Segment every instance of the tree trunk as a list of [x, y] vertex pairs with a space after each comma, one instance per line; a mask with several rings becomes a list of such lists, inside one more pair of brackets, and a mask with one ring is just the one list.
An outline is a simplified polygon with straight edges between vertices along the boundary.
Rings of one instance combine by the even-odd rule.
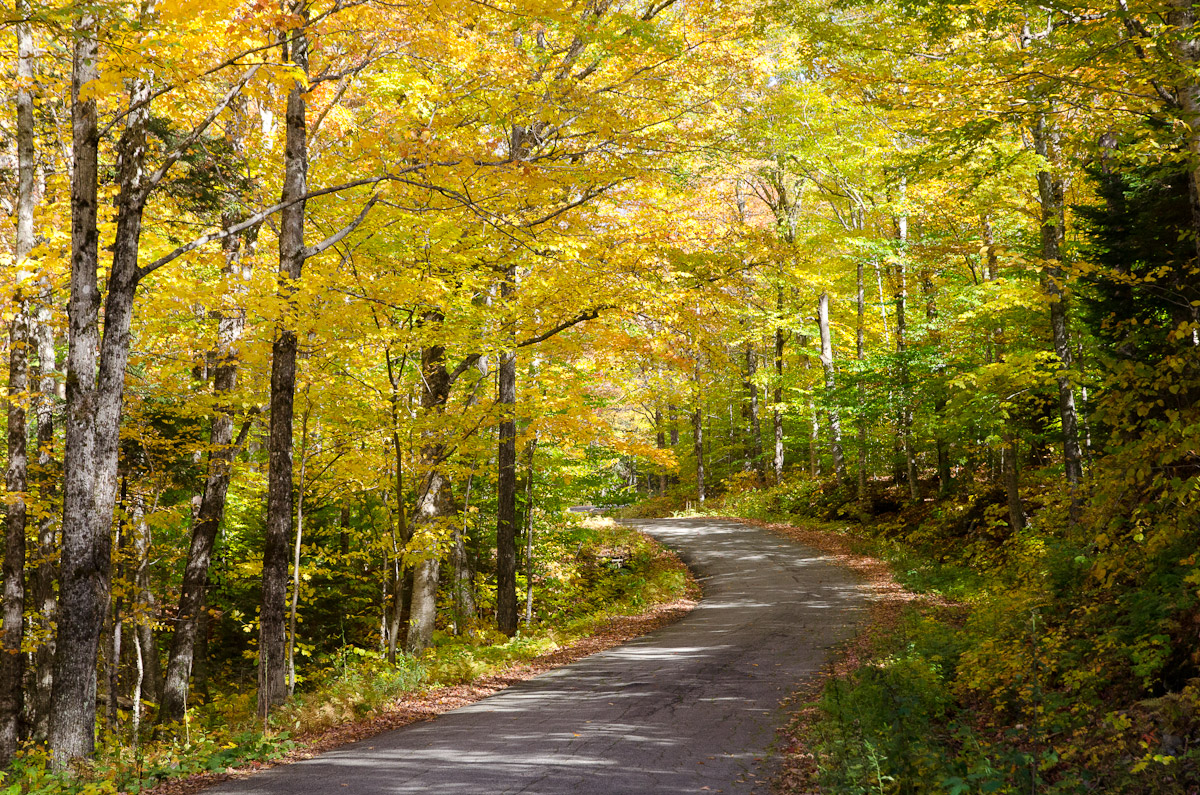
[[[385, 595], [384, 616], [387, 656], [389, 663], [395, 665], [398, 648], [403, 648], [407, 635], [409, 602], [411, 595], [411, 569], [405, 565], [405, 551], [411, 538], [411, 532], [408, 520], [404, 480], [404, 449], [400, 435], [401, 381], [408, 359], [408, 350], [401, 356], [397, 365], [391, 354], [391, 350], [388, 346], [384, 352], [390, 388], [389, 398], [392, 427], [392, 440], [394, 456], [394, 480], [397, 520], [392, 532], [392, 563], [393, 597], [389, 616], [386, 600], [387, 588], [385, 573], [383, 589]], [[385, 571], [388, 561], [385, 556]]]
[[1065, 477], [1073, 489], [1078, 486], [1082, 473], [1082, 458], [1078, 438], [1078, 418], [1070, 373], [1073, 357], [1069, 340], [1066, 276], [1062, 266], [1062, 250], [1065, 233], [1065, 184], [1061, 176], [1053, 170], [1059, 159], [1059, 133], [1051, 127], [1045, 114], [1040, 114], [1032, 134], [1036, 151], [1051, 167], [1038, 172], [1037, 178], [1041, 216], [1041, 239], [1044, 267], [1041, 277], [1041, 284], [1049, 299], [1049, 312], [1053, 345], [1059, 361], [1057, 380], [1064, 450]]
[[747, 390], [749, 403], [749, 430], [751, 438], [750, 455], [750, 468], [761, 475], [763, 451], [758, 386], [756, 382], [757, 364], [757, 357], [752, 345], [747, 344], [745, 353], [747, 376], [745, 384]]
[[26, 519], [27, 461], [27, 427], [24, 403], [28, 389], [28, 327], [25, 304], [18, 290], [9, 338], [10, 349], [7, 414], [8, 431], [7, 444], [5, 552], [3, 566], [3, 628], [0, 637], [0, 766], [8, 765], [15, 753], [21, 737], [21, 719], [24, 707], [23, 684], [25, 656], [21, 652], [24, 629], [25, 585], [24, 580]]
[[[937, 458], [937, 467], [939, 487], [939, 497], [945, 497], [951, 494], [954, 488], [950, 458], [951, 441], [946, 437], [942, 424], [942, 416], [947, 404], [947, 400], [944, 389], [939, 388], [934, 405], [934, 414], [935, 450]], [[926, 301], [926, 316], [929, 343], [934, 346], [941, 347], [941, 334], [937, 327], [938, 313], [936, 301], [936, 292], [932, 271], [926, 270], [922, 276], [922, 288]], [[934, 371], [939, 379], [945, 376], [945, 365], [940, 363], [935, 366]]]
[[[497, 598], [496, 617], [498, 629], [510, 637], [517, 631], [516, 556], [516, 430], [515, 415], [516, 393], [516, 351], [505, 351], [500, 355], [498, 371], [498, 396], [497, 401], [500, 417], [499, 427], [496, 542], [497, 546]], [[501, 299], [509, 299], [515, 289], [516, 265], [509, 265], [501, 286]]]
[[856, 308], [857, 312], [856, 333], [856, 359], [860, 369], [857, 379], [856, 387], [858, 398], [857, 420], [856, 418], [858, 447], [857, 458], [857, 497], [860, 502], [867, 498], [868, 465], [867, 456], [867, 430], [865, 406], [865, 396], [862, 369], [865, 358], [865, 304], [864, 263], [860, 257], [856, 270]]
[[[907, 318], [908, 280], [907, 246], [908, 238], [908, 216], [903, 214], [897, 218], [897, 239], [899, 246], [897, 267], [896, 320], [897, 349], [900, 373], [901, 404], [899, 414], [900, 435], [905, 465], [905, 472], [912, 501], [920, 500], [919, 484], [916, 468], [912, 429], [913, 419], [910, 375], [907, 356], [908, 336]], [[906, 196], [906, 183], [901, 181], [901, 197]]]
[[85, 11], [77, 21], [72, 66], [72, 248], [65, 437], [63, 532], [60, 566], [61, 573], [60, 608], [58, 615], [49, 734], [54, 766], [64, 768], [70, 761], [90, 754], [94, 746], [96, 695], [95, 672], [101, 628], [107, 601], [110, 541], [107, 530], [102, 537], [96, 536], [93, 521], [102, 502], [95, 493], [97, 466], [95, 430], [98, 416], [95, 352], [100, 342], [98, 319], [100, 296], [97, 284], [98, 251], [97, 190], [99, 132], [95, 99], [80, 99], [80, 88], [98, 78], [95, 15]]
[[[284, 702], [287, 693], [285, 611], [288, 565], [288, 542], [292, 534], [293, 486], [293, 418], [298, 343], [295, 330], [284, 326], [277, 331], [272, 350], [267, 516], [264, 547], [260, 619], [258, 715], [265, 720], [272, 708]], [[308, 166], [305, 85], [296, 80], [288, 94], [284, 164], [284, 182], [280, 202], [293, 202], [281, 211], [279, 239], [279, 294], [289, 299], [304, 265], [304, 221]], [[292, 64], [306, 74], [308, 66], [308, 45], [305, 27], [290, 30], [286, 40]], [[302, 5], [297, 10], [302, 19], [307, 11]]]
[[468, 474], [464, 499], [463, 522], [455, 524], [454, 546], [452, 552], [455, 623], [456, 634], [473, 634], [470, 629], [477, 617], [477, 608], [473, 589], [474, 573], [466, 547], [467, 528], [473, 480], [473, 475]]
[[348, 557], [350, 550], [350, 507], [349, 503], [343, 502], [340, 508], [339, 517], [339, 543], [338, 547], [340, 556], [344, 559]]
[[[109, 644], [107, 658], [102, 666], [107, 690], [106, 712], [103, 725], [109, 737], [115, 740], [118, 731], [119, 666], [121, 660], [124, 623], [124, 587], [126, 580], [120, 564], [124, 561], [128, 534], [126, 529], [119, 521], [114, 528], [118, 550], [117, 582], [121, 586], [114, 597], [110, 599], [110, 611], [106, 624]], [[122, 503], [124, 503], [126, 486], [123, 477], [122, 494]]]
[[[436, 616], [436, 600], [440, 571], [440, 559], [436, 550], [426, 550], [425, 554], [431, 555], [417, 563], [413, 571], [413, 583], [408, 635], [406, 639], [406, 650], [412, 654], [418, 654], [431, 645]], [[448, 488], [440, 472], [435, 472], [430, 482], [431, 488], [441, 490]]]
[[296, 627], [299, 593], [301, 582], [301, 557], [303, 538], [304, 516], [303, 512], [306, 469], [306, 461], [308, 449], [310, 406], [308, 400], [308, 390], [306, 386], [305, 397], [305, 409], [302, 419], [301, 455], [297, 499], [295, 539], [293, 549], [291, 600], [289, 613], [287, 658], [288, 662], [288, 679], [287, 688], [289, 697], [294, 696], [295, 680], [295, 659]]
[[392, 437], [395, 456], [394, 474], [397, 520], [392, 539], [393, 560], [392, 564], [393, 598], [391, 614], [387, 624], [387, 655], [389, 663], [395, 665], [397, 648], [402, 648], [407, 637], [408, 610], [411, 593], [411, 570], [404, 564], [404, 553], [411, 538], [411, 534], [407, 517], [403, 469], [403, 451], [399, 434], [398, 395], [399, 373], [393, 375], [392, 360], [387, 352], [389, 373], [393, 383], [392, 399], [393, 431]]
[[[157, 722], [161, 725], [178, 723], [183, 720], [188, 699], [189, 681], [192, 672], [199, 619], [205, 608], [205, 592], [213, 549], [223, 517], [232, 473], [233, 459], [238, 445], [233, 444], [234, 408], [229, 401], [237, 385], [240, 354], [238, 346], [245, 329], [246, 308], [239, 299], [234, 305], [219, 310], [213, 388], [217, 406], [212, 416], [209, 440], [209, 461], [199, 509], [193, 528], [187, 563], [185, 567], [168, 660], [166, 676]], [[244, 256], [252, 253], [258, 230], [254, 228], [240, 235], [232, 235], [224, 241], [225, 275], [235, 280], [245, 274], [242, 264]], [[235, 151], [243, 151], [236, 118], [226, 135]], [[237, 213], [228, 211], [221, 216], [223, 225], [227, 230], [241, 219]], [[157, 675], [151, 668], [151, 681]], [[151, 645], [146, 653], [154, 652]]]
[[776, 327], [774, 333], [774, 349], [775, 381], [773, 397], [774, 456], [773, 467], [776, 484], [782, 482], [785, 460], [783, 417], [783, 396], [784, 350], [785, 341], [782, 320], [784, 308], [784, 289], [779, 285], [776, 296], [777, 314]]
[[211, 616], [207, 610], [201, 610], [197, 624], [195, 652], [192, 674], [192, 689], [204, 701], [209, 700], [209, 668], [208, 651], [212, 633], [212, 627]]
[[[157, 647], [154, 641], [153, 627], [157, 611], [157, 604], [150, 580], [150, 568], [152, 549], [151, 527], [143, 512], [137, 522], [133, 523], [133, 536], [137, 565], [134, 580], [137, 596], [136, 611], [133, 630], [137, 652], [138, 678], [135, 697], [155, 703], [160, 703], [161, 670]], [[135, 720], [140, 720], [140, 716], [134, 715]]]
[[696, 479], [699, 503], [703, 503], [706, 498], [704, 456], [704, 443], [703, 412], [698, 404], [693, 413], [692, 422], [693, 426], [694, 454], [696, 461]]
[[809, 405], [811, 418], [810, 425], [809, 454], [809, 460], [810, 477], [817, 478], [821, 475], [820, 464], [820, 437], [818, 409], [814, 400], [810, 398]]
[[[666, 450], [666, 432], [663, 425], [663, 415], [660, 407], [656, 406], [654, 417], [656, 448], [660, 450]], [[660, 496], [665, 495], [667, 483], [667, 475], [665, 469], [660, 469], [659, 476], [659, 492]]]
[[820, 358], [824, 373], [824, 380], [827, 405], [827, 417], [830, 429], [830, 446], [835, 473], [840, 481], [846, 482], [847, 475], [842, 445], [840, 426], [840, 416], [836, 406], [836, 390], [831, 331], [829, 320], [829, 294], [823, 291], [819, 298], [819, 309], [818, 318], [821, 346]]
[[39, 521], [38, 532], [37, 558], [30, 580], [34, 628], [39, 640], [32, 657], [35, 669], [30, 714], [30, 735], [37, 740], [46, 740], [49, 731], [50, 705], [53, 679], [54, 635], [57, 607], [56, 581], [57, 577], [58, 518], [48, 509], [60, 481], [60, 473], [55, 471], [54, 450], [54, 412], [57, 394], [57, 370], [55, 337], [51, 312], [53, 296], [48, 278], [43, 282], [36, 317], [36, 334], [38, 357], [37, 429], [38, 461], [35, 476], [39, 503], [47, 508]]
[[134, 649], [135, 677], [133, 685], [133, 702], [131, 712], [131, 744], [136, 756], [139, 745], [141, 726], [142, 693], [144, 688], [146, 671], [145, 660], [146, 652], [141, 632], [136, 630], [133, 636], [134, 642]]
[[[437, 525], [453, 514], [453, 502], [449, 483], [442, 470], [447, 443], [438, 428], [426, 428], [419, 457], [421, 474], [418, 480], [416, 505], [413, 516], [413, 543], [420, 545], [414, 551], [421, 558], [414, 571], [406, 651], [419, 655], [430, 645], [436, 617], [436, 600], [440, 561], [436, 532]], [[448, 372], [445, 365], [445, 348], [434, 343], [423, 347], [421, 353], [421, 408], [429, 417], [442, 415], [455, 377]], [[444, 319], [440, 310], [428, 309], [420, 320], [423, 326], [440, 327]]]
[[1200, 61], [1200, 41], [1195, 34], [1197, 12], [1194, 0], [1172, 0], [1166, 21], [1178, 32], [1172, 37], [1174, 54], [1179, 63], [1179, 74], [1188, 76], [1184, 83], [1176, 88], [1179, 105], [1180, 117], [1184, 125], [1186, 144], [1189, 156], [1188, 169], [1189, 192], [1192, 226], [1196, 259], [1200, 262], [1200, 85], [1194, 77], [1197, 65]]
[[1020, 480], [1018, 458], [1018, 442], [1015, 436], [1008, 436], [1002, 452], [1004, 476], [1011, 529], [1015, 532], [1019, 532], [1025, 529], [1026, 523], [1025, 515], [1019, 491]]
[[[16, 135], [18, 174], [15, 249], [17, 287], [9, 336], [10, 348], [7, 412], [8, 446], [5, 553], [3, 567], [3, 626], [0, 638], [0, 768], [10, 763], [21, 739], [24, 707], [24, 655], [21, 650], [24, 633], [26, 530], [27, 517], [28, 451], [26, 404], [29, 387], [29, 348], [31, 343], [29, 307], [24, 297], [24, 283], [29, 276], [27, 259], [34, 243], [34, 144], [32, 83], [34, 50], [31, 30], [28, 22], [18, 22], [16, 26], [17, 42], [17, 72]], [[27, 2], [17, 2], [18, 17], [28, 14]]]
[[526, 550], [525, 563], [526, 571], [525, 622], [528, 627], [532, 624], [533, 604], [534, 561], [533, 556], [534, 518], [533, 498], [534, 474], [534, 461], [537, 443], [537, 435], [530, 439], [527, 450], [527, 471], [525, 503], [525, 530]]
[[113, 527], [117, 546], [116, 567], [116, 580], [119, 586], [110, 600], [111, 608], [108, 627], [109, 641], [109, 653], [106, 661], [107, 699], [106, 731], [111, 738], [117, 738], [119, 730], [118, 702], [123, 693], [120, 684], [120, 668], [123, 656], [123, 644], [126, 626], [126, 594], [131, 580], [128, 569], [128, 550], [131, 534], [131, 526], [141, 521], [145, 509], [141, 500], [130, 502], [128, 477], [123, 475], [121, 479], [121, 488], [118, 506], [118, 520]]

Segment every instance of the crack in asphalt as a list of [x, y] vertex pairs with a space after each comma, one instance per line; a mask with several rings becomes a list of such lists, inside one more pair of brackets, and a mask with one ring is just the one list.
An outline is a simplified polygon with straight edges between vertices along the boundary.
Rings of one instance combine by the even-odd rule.
[[582, 795], [657, 793], [764, 793], [776, 768], [771, 753], [776, 729], [787, 721], [780, 702], [823, 666], [829, 649], [848, 637], [864, 614], [866, 595], [848, 571], [836, 567], [819, 553], [759, 528], [721, 520], [673, 519], [630, 523], [676, 550], [701, 581], [705, 595], [695, 610], [675, 624], [515, 685], [475, 704], [304, 760], [214, 787], [210, 792], [231, 795], [400, 795], [405, 792], [449, 795], [578, 793]]

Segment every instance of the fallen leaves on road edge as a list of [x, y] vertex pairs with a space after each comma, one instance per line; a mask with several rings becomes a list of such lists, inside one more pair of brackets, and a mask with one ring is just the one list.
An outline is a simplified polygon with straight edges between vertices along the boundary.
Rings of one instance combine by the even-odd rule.
[[[297, 738], [298, 748], [285, 756], [272, 761], [251, 763], [239, 768], [217, 773], [201, 773], [166, 780], [148, 789], [142, 790], [141, 795], [191, 795], [221, 782], [245, 778], [263, 769], [311, 758], [321, 753], [420, 721], [428, 721], [443, 713], [479, 701], [512, 685], [610, 648], [673, 623], [692, 611], [698, 603], [697, 599], [683, 598], [653, 605], [637, 615], [615, 617], [601, 625], [595, 633], [526, 662], [514, 664], [499, 673], [481, 677], [468, 683], [431, 688], [409, 694], [372, 718], [336, 726], [311, 736]], [[699, 592], [693, 581], [690, 591]]]

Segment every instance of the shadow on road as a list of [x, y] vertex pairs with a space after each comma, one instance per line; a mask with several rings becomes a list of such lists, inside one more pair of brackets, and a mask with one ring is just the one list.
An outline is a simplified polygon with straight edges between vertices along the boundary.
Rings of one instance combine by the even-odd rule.
[[423, 724], [410, 726], [297, 763], [218, 787], [217, 792], [270, 795], [297, 793], [480, 795], [484, 793], [765, 793], [773, 766], [769, 759], [775, 729], [786, 720], [779, 703], [805, 678], [818, 671], [830, 647], [848, 637], [862, 612], [866, 597], [849, 572], [835, 567], [818, 553], [767, 531], [731, 522], [691, 519], [631, 523], [677, 550], [702, 581], [705, 596], [694, 612], [672, 626], [516, 685], [496, 695]]

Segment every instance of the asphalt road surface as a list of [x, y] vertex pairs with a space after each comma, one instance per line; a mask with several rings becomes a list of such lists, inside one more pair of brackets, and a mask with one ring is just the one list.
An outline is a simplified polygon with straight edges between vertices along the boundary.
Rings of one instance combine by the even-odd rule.
[[691, 519], [631, 523], [675, 549], [700, 578], [706, 594], [694, 612], [669, 627], [518, 684], [472, 705], [299, 762], [218, 786], [209, 792], [249, 795], [343, 795], [541, 793], [628, 795], [643, 793], [768, 793], [775, 730], [787, 721], [779, 702], [822, 665], [831, 646], [848, 637], [862, 615], [866, 597], [849, 573], [830, 564], [819, 553], [764, 530], [731, 522]]

